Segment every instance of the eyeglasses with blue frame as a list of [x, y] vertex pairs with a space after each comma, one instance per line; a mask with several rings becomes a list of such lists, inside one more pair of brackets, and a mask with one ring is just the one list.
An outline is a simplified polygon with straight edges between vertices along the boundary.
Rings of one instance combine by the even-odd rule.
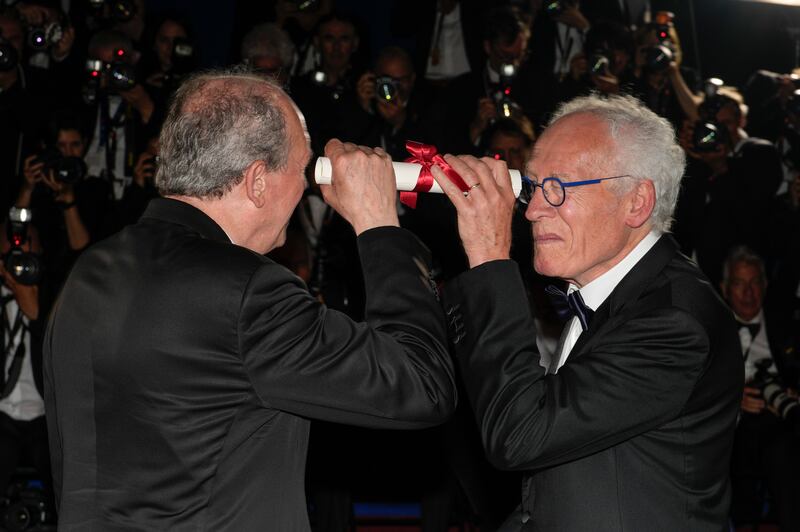
[[559, 207], [564, 203], [566, 196], [566, 188], [595, 184], [608, 180], [632, 176], [627, 175], [623, 175], [569, 182], [565, 182], [554, 176], [544, 178], [541, 183], [534, 180], [527, 176], [521, 176], [522, 184], [522, 188], [518, 198], [521, 203], [525, 204], [529, 204], [537, 187], [541, 188], [543, 193], [544, 198], [552, 207]]

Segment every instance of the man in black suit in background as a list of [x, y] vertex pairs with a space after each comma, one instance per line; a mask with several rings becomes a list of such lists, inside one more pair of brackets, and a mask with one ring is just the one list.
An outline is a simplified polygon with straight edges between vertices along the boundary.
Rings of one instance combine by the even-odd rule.
[[505, 164], [494, 159], [446, 156], [471, 189], [463, 196], [436, 168], [435, 175], [457, 208], [460, 234], [472, 269], [455, 279], [446, 291], [446, 307], [457, 354], [490, 460], [499, 467], [527, 471], [521, 510], [506, 523], [507, 530], [611, 531], [624, 530], [727, 530], [730, 491], [728, 467], [743, 379], [741, 353], [733, 318], [701, 272], [679, 252], [668, 231], [685, 160], [670, 124], [630, 97], [587, 97], [565, 104], [537, 142], [527, 168], [534, 187], [526, 215], [532, 223], [535, 268], [539, 273], [568, 281], [567, 293], [561, 293], [575, 315], [566, 327], [554, 357], [542, 361], [537, 350], [535, 329], [517, 267], [508, 259], [514, 198]]
[[309, 530], [303, 485], [309, 418], [373, 427], [414, 428], [442, 422], [454, 408], [455, 390], [443, 319], [430, 278], [426, 251], [412, 235], [398, 228], [393, 171], [386, 153], [331, 140], [325, 150], [333, 165], [334, 185], [322, 187], [325, 198], [355, 229], [361, 254], [367, 297], [365, 324], [321, 306], [299, 279], [261, 254], [283, 244], [288, 221], [304, 190], [304, 171], [311, 155], [302, 116], [287, 95], [273, 82], [256, 76], [223, 72], [203, 74], [186, 81], [177, 92], [160, 137], [161, 157], [156, 183], [164, 198], [153, 199], [139, 222], [86, 251], [76, 263], [53, 312], [45, 341], [46, 404], [61, 530]]

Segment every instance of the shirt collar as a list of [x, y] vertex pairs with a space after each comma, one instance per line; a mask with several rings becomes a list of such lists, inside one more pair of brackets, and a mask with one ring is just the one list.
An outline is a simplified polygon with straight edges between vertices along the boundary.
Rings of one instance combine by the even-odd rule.
[[568, 293], [579, 290], [586, 305], [595, 312], [614, 290], [619, 283], [657, 242], [663, 233], [653, 229], [616, 265], [592, 281], [579, 289], [576, 285], [569, 283]]
[[762, 323], [764, 318], [763, 315], [763, 307], [756, 316], [749, 320], [744, 320], [734, 313], [735, 318], [739, 323], [746, 324], [758, 324]]

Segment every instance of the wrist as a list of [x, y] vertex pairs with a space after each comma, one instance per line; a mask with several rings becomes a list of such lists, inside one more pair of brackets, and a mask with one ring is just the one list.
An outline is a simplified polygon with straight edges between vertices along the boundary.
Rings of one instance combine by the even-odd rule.
[[471, 269], [486, 263], [501, 260], [510, 260], [510, 253], [494, 252], [492, 253], [468, 253], [468, 262]]
[[65, 200], [57, 201], [56, 203], [58, 206], [62, 211], [66, 211], [75, 207], [76, 207], [76, 201], [73, 199], [69, 201]]
[[389, 216], [379, 219], [367, 221], [353, 222], [353, 228], [357, 236], [368, 230], [380, 227], [399, 227], [399, 220], [396, 214], [394, 217]]

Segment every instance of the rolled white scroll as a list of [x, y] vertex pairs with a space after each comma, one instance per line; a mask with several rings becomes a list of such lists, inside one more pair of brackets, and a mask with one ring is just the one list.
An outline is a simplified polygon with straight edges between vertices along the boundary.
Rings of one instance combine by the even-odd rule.
[[[397, 190], [402, 191], [413, 191], [417, 184], [421, 167], [419, 163], [410, 163], [393, 161], [393, 166], [396, 178]], [[316, 160], [314, 175], [317, 184], [330, 184], [332, 175], [332, 167], [329, 159], [325, 157], [320, 157]], [[520, 171], [515, 170], [509, 170], [515, 197], [519, 196], [522, 187]], [[442, 193], [443, 191], [435, 180], [429, 192]]]

